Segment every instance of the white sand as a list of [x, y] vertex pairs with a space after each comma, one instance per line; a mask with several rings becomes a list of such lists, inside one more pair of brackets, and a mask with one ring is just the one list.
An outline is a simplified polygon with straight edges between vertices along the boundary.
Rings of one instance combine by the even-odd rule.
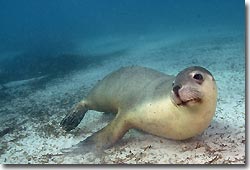
[[[0, 130], [9, 127], [14, 127], [13, 131], [0, 138], [0, 164], [32, 164], [43, 163], [58, 164], [85, 163], [89, 164], [102, 163], [111, 164], [115, 163], [140, 164], [245, 164], [245, 70], [244, 43], [239, 36], [220, 36], [212, 38], [204, 37], [183, 40], [177, 39], [168, 41], [167, 37], [156, 38], [141, 37], [131, 45], [131, 41], [110, 37], [94, 42], [91, 48], [79, 46], [76, 50], [79, 54], [88, 48], [88, 53], [93, 55], [108, 54], [113, 51], [124, 50], [125, 52], [103, 62], [94, 64], [64, 77], [53, 80], [41, 89], [31, 91], [31, 87], [24, 86], [8, 90], [17, 97], [11, 101], [1, 102], [0, 113]], [[204, 66], [213, 73], [217, 82], [219, 93], [216, 114], [209, 128], [201, 135], [185, 141], [175, 141], [157, 137], [135, 130], [131, 130], [113, 147], [104, 151], [104, 154], [97, 156], [91, 153], [70, 157], [60, 155], [60, 149], [70, 147], [104, 126], [113, 118], [111, 114], [106, 115], [93, 111], [88, 112], [79, 126], [72, 132], [66, 133], [59, 127], [59, 123], [73, 104], [82, 99], [94, 84], [108, 73], [125, 65], [138, 65], [150, 67], [166, 73], [175, 75], [184, 68], [191, 65], [197, 65]]]

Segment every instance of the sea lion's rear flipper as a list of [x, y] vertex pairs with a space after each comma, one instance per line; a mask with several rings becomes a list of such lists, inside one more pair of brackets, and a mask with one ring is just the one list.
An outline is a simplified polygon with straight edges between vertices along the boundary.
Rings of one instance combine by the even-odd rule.
[[116, 118], [113, 120], [105, 127], [99, 131], [96, 132], [92, 135], [88, 137], [83, 141], [82, 141], [76, 145], [72, 146], [71, 148], [67, 148], [62, 150], [63, 153], [74, 154], [81, 154], [89, 152], [98, 152], [108, 148], [111, 146], [124, 136], [125, 133], [130, 129], [130, 125], [128, 120], [126, 120], [125, 115], [123, 115], [117, 114]]
[[69, 131], [75, 128], [76, 128], [83, 118], [85, 114], [88, 110], [88, 108], [85, 102], [86, 101], [83, 101], [79, 102], [76, 106], [72, 108], [71, 112], [69, 112], [61, 122], [60, 125], [64, 130]]

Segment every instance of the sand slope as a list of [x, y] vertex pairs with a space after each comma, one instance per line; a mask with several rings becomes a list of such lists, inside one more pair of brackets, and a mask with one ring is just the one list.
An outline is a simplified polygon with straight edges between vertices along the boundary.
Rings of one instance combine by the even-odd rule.
[[[151, 38], [140, 37], [138, 42], [133, 44], [120, 38], [109, 37], [92, 43], [92, 50], [87, 51], [93, 55], [109, 54], [113, 51], [124, 51], [120, 53], [116, 53], [102, 63], [95, 63], [61, 78], [54, 79], [42, 87], [36, 88], [25, 86], [7, 89], [5, 92], [12, 95], [12, 100], [0, 100], [0, 130], [3, 134], [0, 138], [0, 163], [5, 164], [30, 164], [45, 163], [58, 164], [85, 163], [90, 164], [99, 163], [114, 164], [112, 163], [143, 164], [147, 163], [152, 164], [245, 164], [245, 64], [244, 43], [240, 36], [221, 35], [216, 37], [207, 37], [183, 39], [178, 39], [170, 41], [161, 37]], [[216, 114], [209, 128], [201, 135], [185, 141], [175, 141], [161, 138], [131, 129], [118, 144], [97, 156], [91, 153], [72, 157], [62, 156], [60, 150], [77, 143], [104, 126], [112, 119], [112, 115], [89, 111], [79, 126], [72, 132], [66, 133], [59, 127], [59, 123], [75, 102], [83, 98], [94, 84], [108, 73], [125, 65], [139, 65], [153, 68], [166, 73], [175, 75], [184, 68], [191, 65], [197, 65], [204, 66], [213, 73], [217, 82], [219, 93]], [[80, 44], [77, 52], [85, 51]]]

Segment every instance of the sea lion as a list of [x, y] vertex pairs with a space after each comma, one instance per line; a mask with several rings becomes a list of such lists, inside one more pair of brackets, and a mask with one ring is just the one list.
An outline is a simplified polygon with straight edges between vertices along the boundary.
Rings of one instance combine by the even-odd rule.
[[60, 125], [64, 130], [69, 131], [75, 128], [80, 122], [88, 110], [94, 110], [102, 112], [109, 112], [116, 113], [115, 118], [105, 127], [84, 140], [67, 151], [80, 153], [85, 150], [98, 149], [105, 149], [110, 147], [123, 137], [126, 132], [132, 128], [139, 129], [148, 133], [169, 139], [182, 140], [189, 138], [202, 133], [209, 125], [215, 112], [217, 97], [217, 88], [215, 80], [211, 73], [204, 68], [197, 66], [193, 66], [185, 69], [178, 73], [176, 77], [162, 73], [152, 69], [138, 66], [133, 66], [129, 67], [124, 67], [107, 75], [103, 80], [99, 81], [89, 93], [86, 98], [79, 102], [65, 118], [61, 121]]

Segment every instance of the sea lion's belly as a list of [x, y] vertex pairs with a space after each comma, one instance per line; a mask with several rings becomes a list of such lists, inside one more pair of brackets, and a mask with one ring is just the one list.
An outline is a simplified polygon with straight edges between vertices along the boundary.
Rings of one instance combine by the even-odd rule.
[[[184, 108], [177, 107], [172, 103], [170, 97], [165, 97], [167, 98], [159, 101], [155, 101], [152, 103], [146, 103], [141, 107], [137, 109], [133, 119], [133, 124], [137, 128], [152, 134], [170, 139], [181, 140], [186, 139], [192, 137], [201, 133], [209, 126], [211, 119], [213, 115], [212, 111], [203, 109], [204, 113], [199, 113], [203, 110], [196, 110], [195, 112], [189, 111]], [[208, 116], [204, 116], [205, 113]]]

